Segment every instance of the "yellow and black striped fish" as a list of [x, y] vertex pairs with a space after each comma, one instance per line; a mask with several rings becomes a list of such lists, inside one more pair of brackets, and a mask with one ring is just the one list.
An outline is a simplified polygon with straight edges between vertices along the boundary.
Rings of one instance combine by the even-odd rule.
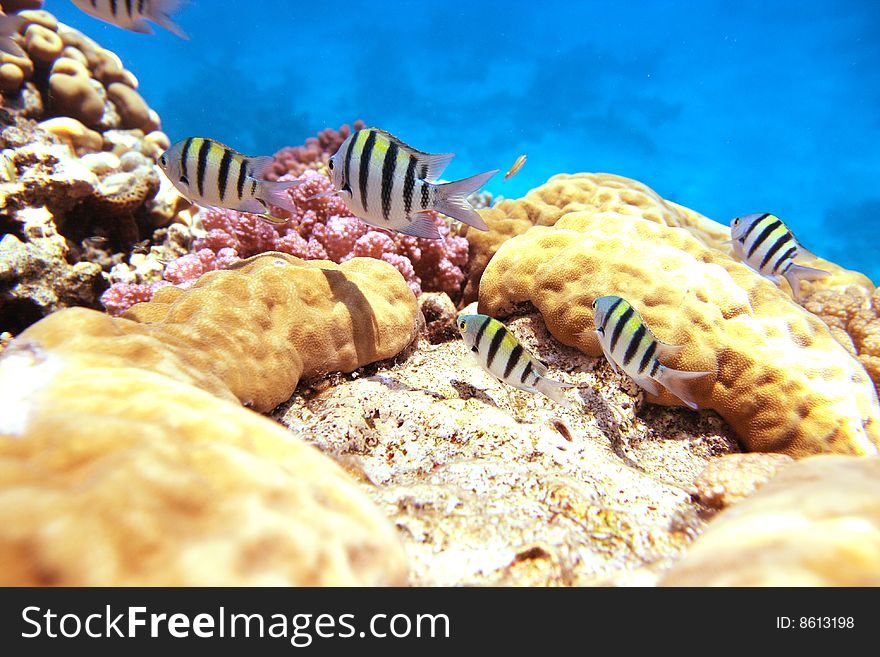
[[498, 170], [489, 171], [463, 180], [440, 184], [435, 182], [454, 156], [452, 153], [429, 154], [414, 149], [387, 132], [374, 128], [363, 128], [349, 136], [330, 160], [331, 178], [336, 191], [341, 194], [351, 212], [368, 224], [413, 236], [427, 238], [440, 238], [439, 232], [427, 211], [433, 210], [481, 230], [488, 230], [487, 225], [466, 199], [468, 195], [480, 189]]
[[597, 336], [605, 356], [616, 373], [619, 366], [642, 388], [653, 395], [660, 395], [660, 383], [695, 411], [698, 407], [687, 387], [690, 381], [709, 375], [713, 372], [689, 372], [672, 369], [659, 362], [659, 357], [672, 356], [684, 347], [671, 345], [659, 341], [645, 324], [638, 312], [625, 300], [618, 296], [600, 296], [592, 303]]
[[187, 0], [72, 0], [73, 3], [83, 11], [98, 19], [124, 29], [140, 33], [153, 34], [153, 30], [147, 22], [152, 21], [181, 38], [188, 39], [188, 37], [180, 27], [170, 19], [170, 15], [174, 14]]
[[159, 157], [158, 163], [169, 179], [182, 194], [192, 201], [199, 204], [258, 214], [271, 221], [284, 222], [267, 214], [269, 204], [292, 212], [296, 209], [286, 191], [299, 185], [303, 181], [270, 182], [260, 179], [274, 160], [272, 156], [247, 157], [214, 140], [198, 137], [191, 137], [175, 144]]
[[767, 213], [756, 213], [734, 218], [731, 222], [731, 241], [735, 253], [739, 259], [754, 270], [778, 284], [780, 275], [790, 284], [795, 300], [800, 298], [800, 282], [830, 276], [829, 272], [795, 264], [794, 259], [799, 255], [812, 255], [799, 245], [793, 234], [777, 216]]
[[570, 408], [571, 403], [564, 395], [562, 389], [574, 386], [546, 378], [547, 366], [530, 355], [500, 321], [485, 315], [458, 315], [457, 325], [467, 346], [481, 366], [500, 381], [523, 390], [540, 393], [558, 403]]

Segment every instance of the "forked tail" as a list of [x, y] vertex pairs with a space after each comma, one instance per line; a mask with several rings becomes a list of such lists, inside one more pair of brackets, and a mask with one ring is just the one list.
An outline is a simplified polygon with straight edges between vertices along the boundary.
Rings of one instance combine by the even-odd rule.
[[694, 398], [693, 394], [689, 389], [691, 383], [695, 380], [714, 373], [706, 371], [691, 372], [678, 370], [661, 365], [659, 370], [654, 378], [688, 406], [694, 410], [698, 410], [698, 406]]
[[826, 277], [831, 275], [829, 272], [800, 265], [792, 264], [790, 268], [785, 272], [784, 277], [792, 288], [793, 296], [796, 301], [800, 301], [800, 281], [810, 281]]
[[575, 387], [573, 385], [542, 377], [537, 382], [535, 386], [537, 390], [555, 402], [565, 407], [569, 408], [573, 405], [565, 396], [563, 389]]
[[467, 200], [467, 196], [477, 191], [500, 170], [492, 170], [462, 180], [441, 184], [436, 187], [436, 198], [434, 206], [435, 210], [454, 219], [480, 230], [488, 230], [488, 227], [478, 213]]

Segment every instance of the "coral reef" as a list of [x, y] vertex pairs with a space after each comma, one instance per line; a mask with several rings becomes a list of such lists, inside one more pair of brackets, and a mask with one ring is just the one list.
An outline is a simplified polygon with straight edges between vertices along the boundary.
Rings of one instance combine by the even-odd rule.
[[[687, 347], [666, 365], [679, 369], [717, 373], [693, 384], [692, 390], [699, 406], [715, 409], [733, 426], [749, 451], [776, 451], [798, 456], [822, 452], [876, 454], [880, 443], [880, 409], [875, 388], [864, 370], [831, 335], [823, 322], [790, 300], [778, 287], [728, 256], [701, 243], [689, 231], [615, 213], [572, 212], [549, 226], [536, 226], [504, 243], [486, 268], [480, 284], [480, 313], [503, 317], [519, 304], [530, 303], [539, 309], [552, 334], [564, 344], [573, 345], [596, 357], [602, 353], [593, 329], [591, 302], [602, 294], [618, 294], [633, 303], [660, 340]], [[665, 389], [657, 401], [667, 404], [681, 403]]]
[[[396, 267], [405, 278], [414, 294], [418, 295], [425, 291], [440, 291], [458, 299], [465, 278], [463, 270], [468, 258], [468, 243], [463, 237], [452, 235], [448, 224], [440, 215], [434, 214], [435, 222], [443, 238], [438, 240], [417, 238], [373, 228], [352, 215], [337, 196], [311, 198], [332, 189], [328, 177], [307, 169], [299, 178], [306, 181], [290, 193], [297, 209], [285, 225], [271, 224], [254, 215], [216, 208], [204, 208], [196, 217], [195, 226], [202, 234], [194, 240], [191, 253], [169, 263], [164, 272], [164, 281], [186, 288], [205, 272], [229, 267], [239, 259], [268, 251], [278, 251], [306, 259], [327, 259], [339, 264], [355, 257], [369, 257], [383, 260]], [[142, 284], [141, 280], [115, 283], [105, 294], [105, 306], [117, 314], [126, 308], [117, 300], [141, 298], [143, 287], [131, 288], [131, 284]], [[280, 180], [295, 179], [290, 173]]]
[[284, 254], [268, 253], [240, 262], [232, 270], [206, 274], [188, 291], [170, 286], [120, 319], [80, 307], [59, 311], [31, 326], [6, 348], [0, 360], [0, 435], [0, 519], [0, 556], [3, 584], [401, 584], [407, 567], [393, 530], [335, 465], [278, 426], [240, 407], [237, 402], [264, 411], [289, 398], [301, 378], [338, 370], [347, 371], [396, 354], [411, 342], [418, 324], [416, 300], [396, 269], [375, 259], [355, 258], [339, 266], [329, 262], [306, 262]]
[[[43, 10], [25, 10], [16, 14], [24, 19], [19, 42], [26, 54], [24, 58], [0, 52], [0, 89], [3, 93], [4, 108], [27, 118], [69, 117], [100, 133], [110, 129], [139, 130], [142, 136], [159, 129], [160, 121], [137, 91], [138, 79], [125, 68], [117, 56], [76, 30], [59, 22], [51, 13]], [[9, 12], [10, 2], [4, 2], [3, 7]]]
[[793, 458], [780, 454], [749, 453], [725, 455], [712, 459], [694, 483], [696, 496], [704, 505], [720, 509], [731, 505], [747, 497], [773, 476], [783, 467], [793, 462]]
[[673, 567], [660, 583], [670, 586], [880, 586], [880, 459], [842, 456], [819, 456], [805, 459], [785, 467], [756, 493], [715, 517], [705, 533], [698, 538], [682, 560]]
[[[169, 144], [166, 136], [158, 130], [160, 120], [136, 92], [137, 80], [115, 56], [72, 28], [60, 24], [50, 13], [41, 10], [20, 12], [24, 19], [19, 40], [27, 58], [0, 53], [0, 86], [3, 92], [3, 111], [0, 115], [0, 147], [12, 175], [0, 194], [0, 217], [6, 236], [0, 258], [3, 275], [0, 291], [0, 329], [17, 332], [42, 316], [65, 306], [101, 307], [97, 298], [106, 287], [110, 270], [130, 257], [139, 244], [157, 240], [155, 231], [169, 225], [188, 204], [159, 173], [153, 159]], [[176, 257], [180, 250], [159, 250], [154, 259]]]
[[365, 127], [364, 121], [356, 120], [351, 128], [347, 123], [340, 127], [338, 131], [327, 127], [315, 137], [309, 137], [304, 145], [287, 147], [274, 154], [275, 162], [265, 175], [267, 180], [277, 180], [282, 176], [289, 175], [300, 176], [307, 170], [326, 171], [327, 163], [351, 133]]
[[[568, 393], [576, 407], [565, 409], [542, 396], [504, 386], [475, 365], [461, 339], [431, 344], [424, 340], [406, 360], [379, 368], [370, 365], [352, 374], [321, 382], [280, 407], [272, 414], [360, 478], [363, 490], [398, 527], [411, 563], [412, 585], [650, 585], [684, 553], [694, 536], [705, 529], [704, 508], [689, 494], [694, 481], [714, 456], [739, 451], [733, 432], [718, 416], [639, 404], [636, 395], [596, 359], [555, 342], [535, 312], [511, 319], [506, 325], [529, 350], [546, 361], [554, 375], [580, 388]], [[427, 325], [424, 336], [435, 332]]]
[[825, 321], [832, 333], [845, 348], [861, 362], [876, 386], [880, 390], [880, 290], [867, 288], [862, 285], [847, 285], [843, 284], [835, 289], [818, 291], [805, 300], [804, 306]]
[[[571, 212], [612, 212], [622, 216], [638, 218], [667, 226], [685, 229], [707, 246], [730, 255], [733, 249], [725, 243], [730, 237], [729, 228], [678, 204], [663, 199], [652, 190], [640, 182], [612, 174], [597, 173], [558, 174], [520, 199], [497, 201], [492, 209], [480, 213], [491, 229], [487, 232], [471, 231], [467, 233], [471, 251], [468, 269], [468, 280], [464, 296], [465, 302], [476, 301], [480, 278], [488, 262], [501, 245], [511, 237], [522, 233], [532, 226], [553, 226], [559, 218]], [[836, 289], [843, 285], [861, 285], [873, 290], [873, 286], [868, 278], [861, 274], [844, 269], [833, 263], [817, 258], [805, 258], [798, 261], [804, 264], [831, 272], [833, 276], [806, 284], [804, 288], [808, 293], [826, 289]]]

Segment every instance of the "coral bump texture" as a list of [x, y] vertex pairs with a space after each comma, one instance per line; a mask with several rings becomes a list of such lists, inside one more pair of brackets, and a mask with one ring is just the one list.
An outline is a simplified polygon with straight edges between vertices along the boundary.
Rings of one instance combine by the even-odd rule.
[[239, 406], [238, 401], [263, 412], [290, 397], [301, 376], [350, 369], [397, 354], [415, 337], [417, 305], [402, 276], [389, 263], [357, 257], [341, 266], [325, 261], [306, 262], [285, 254], [269, 253], [238, 263], [232, 270], [207, 273], [189, 290], [165, 287], [151, 303], [138, 304], [123, 319], [80, 308], [58, 311], [30, 327], [6, 348], [0, 363], [0, 585], [207, 585], [369, 585], [405, 583], [406, 562], [393, 528], [367, 500], [341, 468], [277, 424]]
[[[614, 293], [631, 301], [660, 340], [687, 347], [667, 364], [677, 369], [717, 373], [691, 385], [700, 406], [714, 409], [731, 424], [748, 450], [784, 452], [795, 457], [830, 451], [863, 455], [877, 454], [880, 443], [880, 409], [875, 388], [863, 367], [835, 340], [825, 323], [790, 300], [778, 287], [720, 251], [707, 246], [687, 230], [613, 212], [571, 212], [549, 226], [537, 225], [503, 243], [489, 262], [479, 286], [479, 312], [501, 318], [526, 301], [537, 307], [554, 337], [593, 356], [601, 356], [601, 347], [589, 331], [594, 328], [591, 303], [597, 296]], [[664, 390], [657, 402], [676, 405], [677, 400]]]

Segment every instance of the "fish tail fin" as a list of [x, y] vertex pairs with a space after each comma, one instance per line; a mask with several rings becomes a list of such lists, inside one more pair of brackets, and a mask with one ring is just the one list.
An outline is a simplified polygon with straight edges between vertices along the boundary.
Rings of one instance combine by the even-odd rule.
[[294, 180], [277, 182], [267, 181], [259, 181], [259, 190], [256, 197], [265, 203], [281, 208], [290, 212], [296, 212], [297, 208], [295, 204], [288, 194], [288, 190], [295, 188], [304, 182], [304, 180]]
[[150, 5], [147, 17], [173, 34], [184, 40], [189, 40], [188, 35], [172, 20], [170, 16], [178, 11], [189, 0], [154, 0]]
[[654, 378], [688, 406], [694, 410], [698, 410], [698, 405], [694, 399], [693, 395], [689, 390], [690, 383], [695, 380], [714, 373], [715, 372], [703, 371], [692, 372], [677, 370], [661, 365], [658, 371]]
[[795, 301], [800, 301], [800, 285], [801, 281], [810, 281], [826, 277], [831, 275], [829, 272], [796, 264], [792, 264], [791, 266], [783, 275], [791, 287]]
[[564, 393], [564, 389], [575, 387], [573, 385], [542, 377], [535, 383], [535, 388], [544, 395], [555, 402], [569, 409], [572, 405], [571, 401], [566, 398]]
[[500, 170], [489, 171], [464, 179], [448, 183], [441, 184], [436, 187], [436, 200], [434, 206], [435, 210], [454, 219], [480, 230], [488, 230], [488, 227], [478, 213], [467, 200], [467, 196], [477, 191]]
[[16, 57], [27, 57], [27, 55], [23, 49], [9, 36], [0, 35], [0, 52], [6, 53]]

